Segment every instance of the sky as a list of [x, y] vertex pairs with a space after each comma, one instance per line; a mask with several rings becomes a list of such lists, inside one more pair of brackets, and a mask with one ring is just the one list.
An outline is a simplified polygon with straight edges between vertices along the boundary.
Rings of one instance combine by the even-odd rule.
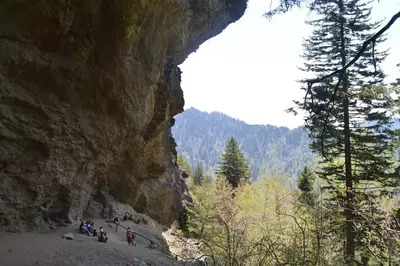
[[[297, 81], [305, 75], [298, 69], [302, 64], [302, 40], [310, 34], [311, 28], [304, 23], [305, 19], [310, 19], [312, 15], [305, 9], [296, 8], [284, 15], [278, 15], [269, 20], [261, 15], [270, 8], [270, 0], [249, 0], [247, 9], [243, 17], [238, 21], [230, 25], [219, 35], [205, 42], [180, 65], [182, 72], [182, 87], [185, 99], [185, 109], [192, 107], [208, 112], [217, 111], [244, 121], [249, 124], [267, 124], [292, 128], [303, 125], [302, 116], [294, 116], [284, 111], [288, 108], [293, 107], [293, 100], [299, 99], [304, 96]], [[390, 54], [382, 66], [390, 81], [400, 76], [400, 69], [396, 67], [400, 60], [400, 19], [388, 31], [388, 40], [382, 48], [390, 48]], [[372, 11], [373, 20], [382, 20], [385, 24], [400, 8], [400, 0], [381, 0], [375, 2]]]

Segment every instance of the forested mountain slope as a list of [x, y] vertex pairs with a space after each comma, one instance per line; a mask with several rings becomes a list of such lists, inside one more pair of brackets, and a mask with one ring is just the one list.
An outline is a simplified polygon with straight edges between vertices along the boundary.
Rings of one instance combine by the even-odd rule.
[[268, 125], [249, 125], [242, 121], [230, 117], [224, 114], [216, 112], [209, 113], [200, 111], [194, 108], [190, 108], [183, 113], [176, 116], [176, 121], [172, 131], [178, 145], [177, 151], [185, 157], [193, 168], [197, 162], [205, 165], [206, 171], [212, 173], [218, 165], [219, 160], [228, 139], [232, 136], [241, 144], [241, 148], [249, 162], [251, 166], [253, 178], [257, 178], [261, 172], [274, 173], [291, 177], [297, 177], [303, 167], [314, 163], [316, 157], [311, 152], [308, 146], [309, 140], [304, 130], [301, 127], [291, 130], [285, 127], [279, 127]]

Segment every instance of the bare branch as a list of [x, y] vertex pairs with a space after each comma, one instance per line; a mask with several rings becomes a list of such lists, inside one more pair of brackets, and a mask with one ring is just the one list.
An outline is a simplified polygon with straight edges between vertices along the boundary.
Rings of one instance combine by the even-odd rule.
[[268, 12], [264, 13], [264, 17], [271, 19], [274, 15], [287, 12], [295, 6], [300, 7], [303, 1], [301, 0], [281, 0], [279, 5], [277, 7], [273, 8], [272, 7], [272, 1], [270, 1], [270, 9]]
[[322, 156], [327, 159], [325, 152], [324, 141], [324, 137], [329, 118], [335, 105], [335, 102], [339, 86], [344, 77], [344, 75], [349, 67], [356, 63], [356, 62], [362, 55], [367, 49], [370, 44], [374, 45], [373, 46], [373, 58], [375, 70], [376, 72], [375, 55], [374, 57], [375, 49], [375, 44], [378, 38], [384, 34], [400, 17], [400, 11], [394, 15], [389, 22], [376, 33], [364, 42], [359, 51], [351, 61], [350, 61], [343, 67], [334, 71], [327, 75], [314, 79], [310, 79], [306, 81], [307, 85], [307, 89], [304, 101], [306, 104], [308, 96], [309, 98], [310, 96], [313, 103], [313, 97], [312, 88], [314, 84], [319, 83], [323, 81], [333, 77], [339, 74], [338, 80], [333, 93], [327, 105], [327, 106], [331, 106], [328, 111], [325, 115], [322, 131], [320, 135]]
[[388, 30], [396, 21], [396, 20], [400, 18], [400, 10], [399, 12], [395, 14], [387, 24], [371, 37], [365, 41], [359, 51], [353, 59], [349, 62], [342, 68], [322, 77], [314, 79], [311, 79], [307, 81], [313, 84], [320, 82], [336, 75], [346, 70], [356, 62], [362, 55], [371, 43], [375, 42], [378, 38]]

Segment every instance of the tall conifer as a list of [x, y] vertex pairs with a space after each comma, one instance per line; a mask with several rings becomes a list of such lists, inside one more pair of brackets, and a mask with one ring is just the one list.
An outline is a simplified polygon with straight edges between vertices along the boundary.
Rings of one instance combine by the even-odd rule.
[[204, 167], [202, 163], [198, 163], [196, 166], [194, 174], [194, 184], [198, 186], [201, 186], [203, 184], [204, 176]]
[[[345, 238], [344, 249], [344, 256], [347, 264], [352, 264], [356, 257], [356, 249], [362, 245], [362, 229], [358, 226], [364, 224], [362, 212], [371, 200], [371, 197], [385, 192], [384, 186], [391, 183], [392, 152], [393, 134], [391, 127], [391, 110], [393, 102], [389, 89], [381, 85], [385, 76], [380, 67], [380, 63], [386, 58], [386, 52], [378, 51], [379, 45], [384, 39], [379, 39], [364, 52], [355, 64], [334, 76], [316, 84], [309, 83], [303, 88], [306, 92], [305, 99], [295, 102], [299, 107], [307, 112], [306, 123], [312, 141], [311, 148], [321, 155], [323, 166], [318, 175], [327, 181], [332, 199], [342, 207], [344, 221], [343, 226]], [[312, 35], [304, 41], [304, 56], [305, 62], [303, 70], [317, 79], [345, 66], [359, 51], [363, 42], [372, 35], [379, 25], [370, 21], [371, 10], [370, 1], [354, 0], [322, 0], [314, 2], [314, 10], [317, 18], [307, 23], [313, 27]], [[331, 163], [334, 161], [342, 158], [344, 163]], [[377, 191], [372, 187], [380, 187]]]
[[220, 166], [216, 174], [221, 174], [227, 178], [229, 182], [234, 188], [238, 187], [239, 183], [242, 181], [246, 181], [250, 179], [250, 172], [249, 165], [246, 159], [240, 149], [238, 142], [232, 137], [229, 140], [227, 144], [224, 152], [221, 157]]

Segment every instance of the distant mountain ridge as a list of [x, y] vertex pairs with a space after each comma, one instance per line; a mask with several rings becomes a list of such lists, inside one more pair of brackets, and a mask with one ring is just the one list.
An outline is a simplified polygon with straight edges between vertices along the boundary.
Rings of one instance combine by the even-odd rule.
[[185, 157], [193, 168], [197, 163], [202, 162], [205, 166], [207, 172], [213, 173], [217, 167], [222, 153], [229, 138], [234, 137], [240, 144], [242, 150], [249, 161], [252, 171], [252, 176], [256, 179], [263, 173], [283, 175], [290, 178], [295, 178], [298, 176], [305, 165], [314, 165], [316, 156], [312, 154], [309, 148], [309, 139], [304, 129], [300, 127], [293, 129], [268, 125], [249, 125], [242, 121], [230, 117], [222, 113], [216, 112], [209, 113], [200, 111], [194, 108], [190, 108], [175, 117], [175, 124], [172, 129], [172, 133], [178, 145], [177, 151]]

